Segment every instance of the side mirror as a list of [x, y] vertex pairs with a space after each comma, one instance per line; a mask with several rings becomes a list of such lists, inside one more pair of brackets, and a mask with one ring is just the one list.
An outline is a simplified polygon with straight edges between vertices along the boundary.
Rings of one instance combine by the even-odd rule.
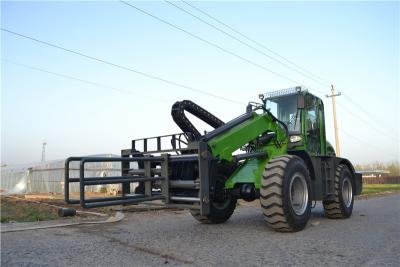
[[305, 107], [305, 99], [304, 95], [299, 95], [297, 101], [297, 108], [300, 109], [304, 109]]

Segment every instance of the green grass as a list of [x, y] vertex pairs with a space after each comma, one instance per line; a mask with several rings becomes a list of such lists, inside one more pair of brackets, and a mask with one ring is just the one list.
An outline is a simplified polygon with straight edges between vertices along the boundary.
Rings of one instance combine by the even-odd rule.
[[2, 197], [1, 200], [1, 223], [4, 223], [12, 221], [19, 222], [27, 222], [40, 221], [53, 220], [58, 218], [57, 209], [28, 202]]
[[399, 192], [400, 190], [400, 184], [367, 184], [363, 185], [362, 195], [379, 193], [386, 192]]

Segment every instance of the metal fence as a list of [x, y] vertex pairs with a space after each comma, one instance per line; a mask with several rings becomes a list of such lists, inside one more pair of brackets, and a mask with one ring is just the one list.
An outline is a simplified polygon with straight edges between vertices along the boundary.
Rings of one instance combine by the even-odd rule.
[[363, 177], [363, 184], [400, 184], [400, 176], [384, 176], [382, 177]]

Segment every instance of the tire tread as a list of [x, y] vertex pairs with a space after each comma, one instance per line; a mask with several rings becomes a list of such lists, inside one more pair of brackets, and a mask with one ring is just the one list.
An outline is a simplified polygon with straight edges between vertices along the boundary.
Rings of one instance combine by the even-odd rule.
[[342, 210], [341, 204], [339, 196], [340, 181], [342, 170], [347, 166], [340, 164], [336, 167], [335, 173], [334, 184], [334, 200], [324, 201], [323, 200], [323, 205], [325, 213], [325, 215], [329, 218], [335, 218], [333, 219], [341, 218], [345, 218], [347, 217]]
[[283, 207], [282, 203], [283, 195], [282, 190], [283, 190], [282, 186], [286, 167], [289, 162], [294, 156], [286, 155], [270, 160], [266, 166], [264, 171], [262, 175], [262, 184], [260, 192], [260, 201], [265, 221], [276, 231], [283, 232], [292, 232], [293, 230], [290, 226], [287, 220]]

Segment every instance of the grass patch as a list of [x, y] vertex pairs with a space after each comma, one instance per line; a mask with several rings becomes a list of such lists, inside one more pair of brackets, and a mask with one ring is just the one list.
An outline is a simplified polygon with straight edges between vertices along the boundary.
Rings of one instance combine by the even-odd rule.
[[387, 192], [399, 192], [400, 190], [400, 184], [364, 184], [363, 186], [362, 195], [373, 194]]
[[45, 206], [38, 204], [1, 196], [1, 223], [6, 223], [11, 221], [20, 222], [27, 222], [42, 221], [51, 220], [59, 218], [57, 213], [57, 209], [51, 207]]

